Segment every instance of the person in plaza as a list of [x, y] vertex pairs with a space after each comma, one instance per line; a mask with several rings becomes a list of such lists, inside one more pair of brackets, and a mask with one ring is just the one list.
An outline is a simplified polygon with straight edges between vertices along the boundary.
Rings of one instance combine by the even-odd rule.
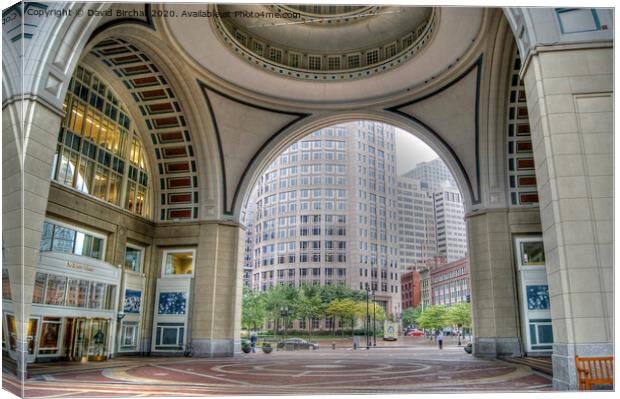
[[443, 346], [443, 342], [444, 338], [443, 331], [441, 330], [440, 329], [436, 338], [440, 350], [441, 350]]
[[257, 336], [255, 332], [253, 331], [251, 335], [250, 342], [251, 343], [252, 353], [255, 353], [256, 346], [257, 340]]

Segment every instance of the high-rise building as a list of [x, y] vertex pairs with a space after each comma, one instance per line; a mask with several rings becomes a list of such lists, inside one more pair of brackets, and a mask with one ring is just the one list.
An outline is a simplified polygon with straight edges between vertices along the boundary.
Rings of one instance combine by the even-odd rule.
[[467, 255], [467, 245], [466, 228], [464, 220], [464, 209], [461, 195], [457, 189], [445, 189], [434, 194], [437, 249], [438, 253], [446, 258], [449, 263], [463, 258]]
[[246, 226], [244, 246], [243, 273], [243, 281], [245, 285], [254, 289], [252, 278], [252, 274], [254, 267], [253, 259], [254, 243], [255, 238], [254, 235], [254, 217], [256, 205], [255, 201], [249, 201], [245, 210], [245, 222]]
[[256, 209], [253, 220], [254, 245], [253, 250], [253, 287], [264, 292], [277, 284], [316, 284], [325, 285], [342, 283], [354, 289], [364, 290], [368, 288], [375, 291], [375, 299], [390, 313], [400, 313], [400, 277], [398, 261], [398, 236], [394, 128], [380, 123], [361, 121], [324, 128], [315, 132], [287, 148], [268, 168], [257, 182], [256, 195], [249, 201], [255, 201]]
[[456, 188], [457, 186], [454, 178], [445, 164], [439, 157], [435, 159], [430, 161], [418, 163], [415, 167], [403, 176], [413, 178], [420, 180], [422, 183], [422, 187], [427, 189], [432, 192], [440, 191], [444, 186]]
[[437, 252], [435, 225], [434, 195], [422, 186], [422, 182], [418, 179], [400, 175], [397, 180], [398, 184], [397, 190], [398, 200], [399, 262], [402, 269], [409, 269], [414, 266], [422, 264], [424, 260], [435, 256]]

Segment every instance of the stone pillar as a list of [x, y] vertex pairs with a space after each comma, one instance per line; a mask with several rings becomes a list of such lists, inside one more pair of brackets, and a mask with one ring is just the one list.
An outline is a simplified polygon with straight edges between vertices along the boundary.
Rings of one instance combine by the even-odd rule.
[[[3, 265], [8, 269], [11, 291], [11, 299], [17, 325], [17, 375], [25, 378], [27, 342], [25, 334], [30, 313], [35, 275], [38, 263], [40, 242], [47, 204], [52, 164], [61, 116], [35, 101], [18, 101], [7, 104], [3, 109], [3, 132], [2, 136], [3, 152], [2, 192], [3, 198]], [[23, 120], [29, 121], [24, 128]]]
[[200, 225], [200, 238], [196, 258], [196, 264], [193, 298], [194, 296], [191, 325], [192, 345], [195, 356], [215, 357], [220, 356], [232, 356], [240, 351], [240, 335], [242, 291], [243, 230], [239, 226], [226, 224], [209, 223]]
[[558, 389], [577, 389], [575, 356], [613, 356], [613, 241], [612, 237], [613, 183], [613, 47], [575, 48], [557, 46], [532, 55], [523, 72], [531, 127], [540, 202], [540, 208], [546, 259], [554, 336], [553, 359], [554, 387]]
[[473, 345], [474, 355], [482, 357], [513, 356], [521, 356], [521, 348], [518, 317], [518, 303], [516, 292], [514, 263], [512, 257], [512, 245], [509, 222], [509, 213], [505, 208], [496, 210], [484, 210], [477, 214], [473, 214], [466, 217], [470, 266], [470, 282], [474, 341]]

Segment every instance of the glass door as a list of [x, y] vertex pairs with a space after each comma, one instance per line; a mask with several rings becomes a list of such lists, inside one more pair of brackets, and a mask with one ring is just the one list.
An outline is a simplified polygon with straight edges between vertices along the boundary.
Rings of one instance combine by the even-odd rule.
[[90, 319], [90, 330], [88, 352], [88, 359], [94, 361], [102, 361], [107, 359], [108, 353], [108, 336], [110, 321], [109, 319]]
[[88, 347], [90, 326], [89, 320], [85, 318], [68, 318], [67, 323], [65, 337], [66, 356], [69, 361], [81, 361], [83, 362], [87, 361], [87, 353], [86, 348]]
[[39, 320], [38, 318], [32, 318], [28, 320], [27, 331], [27, 362], [35, 362], [36, 339], [38, 330]]

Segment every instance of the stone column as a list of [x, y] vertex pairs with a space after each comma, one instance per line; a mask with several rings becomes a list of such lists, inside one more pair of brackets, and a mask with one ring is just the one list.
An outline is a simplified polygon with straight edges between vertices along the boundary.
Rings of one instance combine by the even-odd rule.
[[516, 294], [515, 275], [512, 257], [512, 245], [509, 222], [509, 213], [505, 208], [496, 210], [484, 210], [466, 217], [470, 266], [470, 281], [474, 340], [473, 347], [474, 355], [482, 357], [513, 356], [521, 356], [521, 346], [518, 317], [518, 302]]
[[215, 357], [220, 356], [232, 356], [240, 351], [240, 339], [242, 288], [243, 230], [238, 225], [211, 223], [201, 225], [199, 244], [197, 250], [191, 326], [192, 345], [195, 356]]
[[[8, 269], [11, 291], [11, 298], [17, 325], [17, 377], [25, 377], [27, 348], [26, 329], [30, 313], [34, 282], [39, 256], [39, 249], [49, 190], [51, 170], [61, 116], [35, 101], [17, 101], [7, 104], [3, 109], [3, 171], [2, 175], [3, 215], [3, 266]], [[24, 127], [22, 120], [28, 121]]]
[[613, 47], [582, 48], [555, 46], [533, 54], [525, 67], [524, 76], [534, 151], [550, 296], [554, 337], [553, 356], [554, 388], [559, 389], [577, 389], [575, 356], [613, 356], [613, 241], [612, 237], [613, 187]]

